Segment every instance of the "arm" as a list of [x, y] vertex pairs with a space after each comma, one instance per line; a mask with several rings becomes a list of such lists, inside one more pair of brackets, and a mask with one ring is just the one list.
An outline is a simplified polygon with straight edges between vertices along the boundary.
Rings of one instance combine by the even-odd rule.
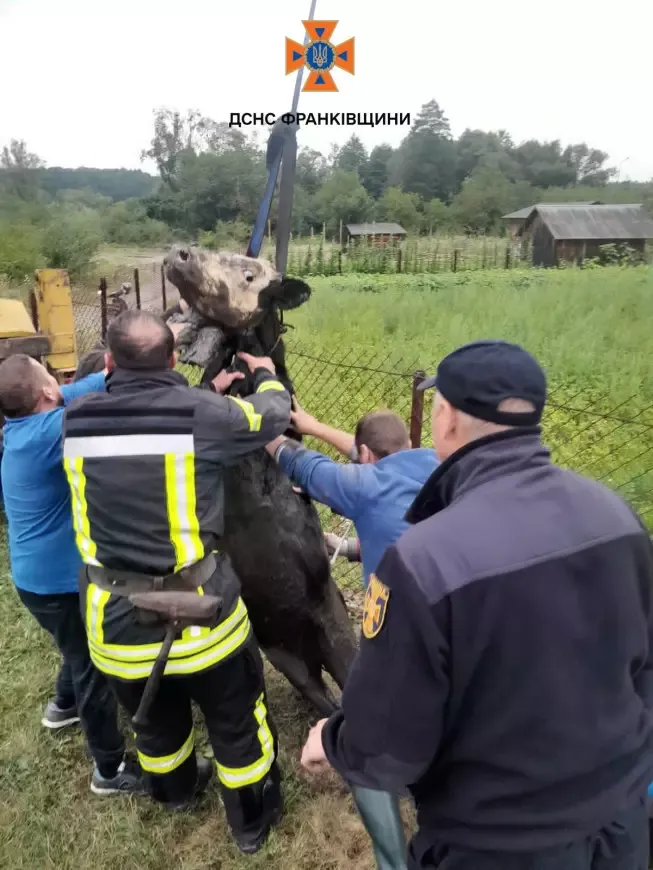
[[61, 392], [66, 406], [71, 402], [81, 396], [94, 392], [105, 392], [105, 381], [106, 369], [105, 371], [91, 374], [75, 382], [61, 386]]
[[637, 694], [640, 696], [647, 710], [653, 710], [653, 546], [648, 530], [644, 525], [640, 517], [636, 513], [635, 515], [642, 530], [641, 545], [636, 556], [636, 562], [639, 578], [640, 592], [644, 605], [648, 631], [648, 657], [634, 676], [633, 680]]
[[337, 462], [318, 452], [309, 450], [297, 442], [287, 438], [279, 439], [273, 454], [279, 466], [291, 480], [312, 498], [349, 519], [355, 519], [359, 510], [364, 484], [362, 467], [357, 465], [347, 465]]
[[[382, 597], [366, 602], [360, 650], [348, 677], [342, 700], [342, 709], [331, 716], [323, 726], [321, 738], [323, 751], [331, 765], [347, 780], [357, 785], [401, 793], [420, 779], [432, 765], [442, 739], [444, 716], [449, 695], [446, 603], [441, 605], [441, 619], [436, 620], [400, 556], [395, 545], [386, 552], [379, 569], [379, 577], [389, 591], [384, 613]], [[371, 592], [383, 593], [383, 585], [376, 587], [372, 577]]]
[[296, 430], [302, 434], [314, 437], [332, 446], [348, 459], [356, 462], [358, 455], [354, 437], [345, 432], [322, 423], [302, 409], [295, 401], [294, 408], [291, 414], [291, 420]]
[[263, 447], [289, 427], [291, 403], [290, 395], [272, 372], [260, 366], [253, 371], [254, 393], [243, 399], [212, 392], [207, 389], [193, 388], [198, 400], [196, 437], [202, 443], [204, 456], [227, 465], [240, 457]]

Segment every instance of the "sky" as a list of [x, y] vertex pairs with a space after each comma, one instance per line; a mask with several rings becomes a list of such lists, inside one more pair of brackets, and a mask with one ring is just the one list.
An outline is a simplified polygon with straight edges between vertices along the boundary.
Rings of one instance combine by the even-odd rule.
[[[300, 112], [410, 113], [413, 118], [425, 102], [435, 98], [449, 119], [454, 137], [467, 128], [506, 129], [517, 143], [530, 138], [588, 144], [608, 152], [621, 180], [653, 180], [653, 126], [648, 101], [653, 93], [653, 63], [649, 54], [653, 17], [652, 0], [550, 0], [538, 4], [512, 0], [317, 0], [316, 18], [339, 20], [332, 39], [335, 44], [355, 36], [355, 74], [334, 70], [338, 93], [301, 93]], [[285, 113], [291, 104], [296, 75], [285, 76], [285, 36], [304, 42], [303, 18], [309, 14], [309, 0], [61, 0], [0, 0], [0, 145], [20, 138], [49, 165], [141, 168], [154, 172], [153, 164], [139, 160], [151, 137], [154, 109], [197, 110], [216, 120], [228, 121], [232, 112]], [[341, 144], [355, 132], [368, 148], [384, 142], [397, 146], [409, 128], [400, 126], [308, 126], [300, 130], [298, 142], [327, 154], [332, 143]], [[246, 130], [258, 129], [260, 142], [267, 136], [265, 126]]]

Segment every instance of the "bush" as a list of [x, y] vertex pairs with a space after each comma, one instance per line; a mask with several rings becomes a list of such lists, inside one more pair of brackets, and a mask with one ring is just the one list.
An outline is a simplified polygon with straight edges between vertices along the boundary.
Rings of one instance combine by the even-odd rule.
[[218, 221], [213, 231], [201, 233], [198, 241], [201, 246], [214, 250], [231, 250], [244, 247], [248, 244], [252, 228], [240, 220], [234, 222]]
[[42, 248], [42, 234], [37, 228], [29, 224], [8, 223], [0, 223], [0, 275], [6, 275], [10, 280], [21, 282], [27, 277], [31, 276], [35, 269], [45, 266], [45, 258]]
[[123, 202], [115, 204], [107, 210], [103, 220], [103, 233], [106, 241], [114, 244], [147, 246], [163, 244], [171, 240], [171, 230], [164, 222], [147, 216], [145, 209], [140, 203]]
[[88, 272], [102, 241], [99, 225], [99, 221], [89, 220], [90, 214], [78, 214], [56, 216], [45, 230], [43, 237], [43, 251], [47, 267], [66, 269], [73, 280], [81, 278]]

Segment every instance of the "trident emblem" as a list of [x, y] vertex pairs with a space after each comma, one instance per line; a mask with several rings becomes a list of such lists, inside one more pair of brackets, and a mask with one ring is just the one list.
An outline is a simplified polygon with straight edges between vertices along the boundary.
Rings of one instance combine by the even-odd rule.
[[312, 46], [313, 64], [321, 69], [327, 62], [327, 45], [324, 43]]

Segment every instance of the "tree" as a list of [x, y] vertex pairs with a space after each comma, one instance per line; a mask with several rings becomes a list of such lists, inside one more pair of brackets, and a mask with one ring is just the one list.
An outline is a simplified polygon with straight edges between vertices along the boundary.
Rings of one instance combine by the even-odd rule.
[[362, 185], [356, 173], [335, 169], [331, 176], [322, 186], [315, 196], [316, 211], [320, 221], [326, 223], [331, 232], [336, 232], [341, 219], [344, 223], [364, 221], [370, 214], [373, 202]]
[[518, 165], [518, 176], [513, 180], [522, 180], [527, 181], [535, 187], [544, 188], [557, 186], [566, 187], [573, 185], [577, 178], [576, 168], [570, 164], [563, 154], [559, 140], [548, 142], [540, 142], [536, 140], [528, 140], [512, 150], [512, 154]]
[[509, 211], [514, 201], [514, 185], [496, 169], [479, 166], [465, 182], [453, 201], [451, 207], [451, 216], [465, 231], [487, 233], [499, 229], [501, 216]]
[[605, 185], [616, 173], [616, 168], [608, 168], [604, 165], [610, 156], [605, 152], [591, 148], [585, 143], [570, 145], [563, 151], [562, 158], [575, 170], [575, 184], [594, 185], [600, 186]]
[[488, 132], [476, 129], [466, 129], [457, 140], [457, 163], [456, 178], [458, 186], [462, 185], [479, 165], [497, 169], [505, 174], [508, 178], [513, 178], [518, 167], [511, 155], [511, 150], [514, 146], [506, 131]]
[[4, 181], [9, 193], [14, 195], [23, 200], [30, 200], [36, 197], [38, 189], [38, 171], [45, 165], [38, 155], [28, 151], [25, 141], [12, 139], [9, 145], [3, 147], [0, 157], [0, 165], [4, 171], [2, 173]]
[[423, 106], [412, 128], [391, 160], [389, 171], [389, 183], [393, 186], [400, 186], [405, 192], [418, 194], [422, 199], [428, 200], [434, 198], [448, 200], [456, 188], [456, 148], [452, 138], [449, 123], [436, 101], [433, 100]]
[[429, 233], [436, 232], [448, 224], [450, 220], [450, 210], [445, 203], [438, 199], [432, 199], [424, 205], [424, 225]]
[[348, 172], [356, 172], [361, 178], [364, 173], [368, 160], [367, 151], [359, 137], [354, 134], [350, 138], [340, 149], [335, 164], [335, 168]]
[[304, 188], [308, 193], [312, 195], [316, 193], [322, 183], [326, 180], [327, 174], [327, 165], [324, 156], [319, 152], [313, 149], [307, 148], [303, 148], [298, 151], [296, 166], [296, 172], [297, 184]]
[[398, 222], [407, 232], [419, 229], [422, 218], [419, 208], [421, 204], [419, 197], [415, 194], [406, 193], [397, 187], [388, 187], [375, 205], [375, 219], [382, 221]]
[[150, 148], [141, 152], [141, 160], [149, 158], [155, 162], [162, 181], [174, 190], [178, 190], [178, 174], [180, 170], [180, 161], [183, 154], [188, 152], [195, 153], [195, 149], [207, 134], [207, 122], [197, 110], [190, 110], [183, 118], [180, 112], [167, 109], [161, 109], [154, 112], [154, 135], [151, 141]]
[[373, 148], [371, 152], [368, 160], [362, 172], [361, 179], [363, 185], [372, 198], [377, 199], [381, 196], [388, 184], [389, 163], [394, 153], [394, 149], [389, 145], [383, 144]]

